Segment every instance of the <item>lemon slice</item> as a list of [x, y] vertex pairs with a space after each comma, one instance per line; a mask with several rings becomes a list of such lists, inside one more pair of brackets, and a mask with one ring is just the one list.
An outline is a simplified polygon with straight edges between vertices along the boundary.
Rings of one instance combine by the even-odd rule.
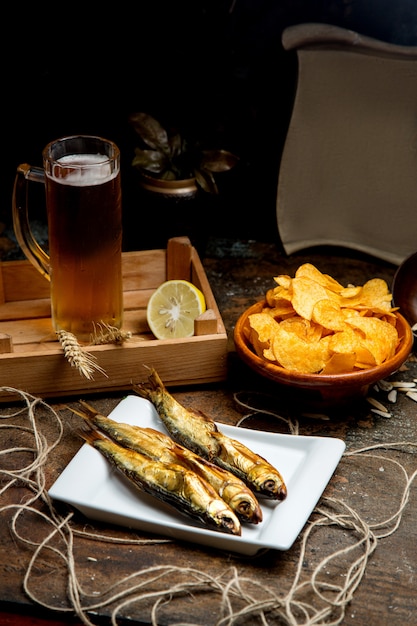
[[152, 295], [147, 306], [147, 319], [149, 327], [157, 339], [166, 339], [190, 337], [194, 334], [194, 320], [206, 310], [205, 298], [202, 292], [193, 284], [185, 280], [170, 280], [161, 284]]

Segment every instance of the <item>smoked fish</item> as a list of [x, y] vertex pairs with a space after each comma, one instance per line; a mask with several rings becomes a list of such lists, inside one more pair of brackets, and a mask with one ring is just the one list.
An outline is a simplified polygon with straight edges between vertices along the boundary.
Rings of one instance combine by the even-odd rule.
[[254, 493], [268, 498], [281, 501], [287, 497], [287, 487], [281, 474], [273, 465], [241, 443], [221, 432], [214, 421], [199, 411], [185, 408], [169, 393], [155, 369], [151, 368], [147, 381], [132, 385], [133, 391], [153, 404], [165, 426], [175, 441], [214, 464], [232, 473], [245, 482]]
[[212, 529], [234, 535], [241, 536], [241, 525], [237, 517], [227, 504], [221, 499], [213, 488], [195, 473], [179, 465], [155, 460], [145, 455], [119, 445], [96, 430], [89, 429], [80, 433], [84, 440], [98, 451], [137, 488], [172, 506], [178, 511]]
[[242, 522], [257, 524], [262, 521], [262, 510], [256, 497], [246, 484], [232, 473], [210, 462], [174, 441], [170, 436], [152, 428], [118, 422], [101, 414], [93, 407], [81, 399], [80, 403], [83, 410], [72, 408], [73, 412], [85, 419], [90, 426], [98, 429], [120, 445], [147, 455], [156, 460], [171, 463], [178, 464], [195, 472], [212, 486], [218, 494], [230, 507]]

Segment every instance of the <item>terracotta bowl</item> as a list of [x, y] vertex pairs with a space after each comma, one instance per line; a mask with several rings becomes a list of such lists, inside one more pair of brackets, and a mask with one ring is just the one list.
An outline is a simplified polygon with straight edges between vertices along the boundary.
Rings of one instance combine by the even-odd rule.
[[401, 340], [396, 353], [393, 357], [379, 366], [363, 370], [342, 374], [333, 375], [305, 374], [291, 371], [257, 356], [254, 352], [246, 338], [244, 330], [248, 325], [248, 316], [261, 311], [266, 302], [262, 301], [253, 305], [242, 314], [236, 324], [234, 332], [234, 340], [237, 353], [244, 362], [257, 373], [272, 381], [293, 389], [296, 393], [297, 399], [302, 403], [316, 407], [333, 406], [350, 403], [366, 395], [368, 388], [379, 380], [386, 378], [395, 372], [406, 360], [412, 350], [413, 342], [413, 335], [409, 324], [402, 315], [397, 314], [397, 329]]
[[[393, 299], [395, 306], [399, 307], [402, 313], [412, 327], [417, 323], [417, 252], [404, 260], [397, 270], [393, 279], [392, 288]], [[414, 331], [414, 337], [417, 338], [417, 331]]]

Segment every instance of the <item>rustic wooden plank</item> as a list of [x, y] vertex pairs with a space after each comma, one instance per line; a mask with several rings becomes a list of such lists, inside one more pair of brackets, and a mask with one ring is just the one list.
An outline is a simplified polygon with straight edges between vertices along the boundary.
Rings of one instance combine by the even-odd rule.
[[1, 354], [14, 352], [13, 351], [13, 344], [11, 336], [7, 334], [1, 333], [0, 336], [0, 352]]
[[132, 290], [145, 289], [154, 289], [166, 279], [166, 250], [136, 251], [123, 253], [122, 260], [123, 288], [125, 292]]
[[23, 300], [6, 302], [0, 306], [0, 320], [4, 321], [7, 320], [32, 319], [50, 316], [50, 298], [39, 298], [32, 300]]
[[154, 292], [155, 288], [151, 289], [146, 289], [131, 291], [124, 291], [124, 306], [125, 316], [127, 311], [135, 310], [140, 309], [145, 309], [152, 293]]
[[206, 274], [199, 258], [197, 251], [193, 248], [191, 259], [191, 272], [190, 281], [194, 284], [202, 291], [205, 297], [206, 304], [206, 308], [213, 311], [217, 318], [217, 333], [225, 333], [225, 327], [216, 301]]
[[190, 281], [191, 277], [190, 269], [191, 265], [191, 248], [189, 240], [187, 237], [179, 237], [168, 241], [167, 250], [166, 280], [177, 279], [182, 279]]
[[[32, 265], [29, 261], [21, 260], [17, 261], [1, 262], [0, 302], [14, 302], [49, 298], [50, 284]], [[155, 289], [166, 277], [166, 250], [147, 251], [138, 251], [126, 252], [122, 254], [122, 270], [124, 291], [151, 288]]]
[[[107, 376], [98, 372], [93, 380], [87, 380], [74, 368], [69, 365], [59, 347], [52, 347], [41, 354], [37, 352], [17, 354], [13, 358], [4, 359], [5, 355], [0, 355], [0, 375], [2, 386], [20, 389], [41, 397], [54, 397], [117, 391], [131, 389], [132, 383], [145, 379], [148, 371], [145, 366], [155, 367], [167, 385], [178, 385], [208, 383], [224, 380], [227, 374], [226, 338], [214, 335], [199, 337], [191, 337], [187, 341], [171, 340], [151, 340], [145, 341], [137, 338], [120, 346], [89, 346], [87, 351], [96, 357], [98, 365], [106, 372]], [[10, 401], [10, 393], [0, 393], [0, 401]]]
[[[0, 348], [0, 378], [2, 385], [19, 388], [44, 397], [127, 389], [137, 375], [138, 368], [145, 364], [156, 366], [168, 383], [178, 385], [220, 381], [226, 378], [227, 335], [219, 311], [199, 257], [188, 238], [182, 237], [168, 241], [167, 250], [129, 252], [123, 254], [124, 306], [123, 330], [131, 333], [131, 337], [121, 346], [110, 344], [88, 346], [88, 351], [94, 353], [108, 377], [98, 374], [95, 381], [88, 381], [69, 365], [53, 329], [50, 313], [49, 284], [45, 298], [44, 279], [27, 261], [3, 263], [2, 269], [7, 280], [7, 300], [0, 308], [0, 336], [5, 338], [3, 355]], [[204, 294], [208, 310], [196, 323], [194, 337], [177, 340], [156, 340], [150, 332], [146, 317], [146, 307], [152, 293], [167, 277], [167, 270], [170, 276], [194, 281]], [[10, 300], [10, 295], [16, 296], [17, 300]]]
[[48, 298], [50, 291], [50, 282], [28, 261], [19, 261], [10, 261], [1, 263], [2, 268], [4, 287], [4, 302], [10, 302], [24, 300], [34, 300], [40, 298]]
[[37, 342], [41, 344], [47, 342], [56, 341], [56, 336], [53, 329], [50, 316], [42, 318], [40, 318], [0, 321], [0, 333], [10, 335], [13, 339], [15, 347], [29, 343]]
[[215, 313], [212, 309], [208, 309], [194, 321], [194, 334], [197, 336], [203, 335], [214, 334], [217, 332], [217, 318]]

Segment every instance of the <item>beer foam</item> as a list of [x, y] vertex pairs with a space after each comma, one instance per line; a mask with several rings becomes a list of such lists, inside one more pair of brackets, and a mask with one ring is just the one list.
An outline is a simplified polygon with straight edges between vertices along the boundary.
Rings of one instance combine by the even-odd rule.
[[74, 186], [91, 186], [105, 183], [118, 175], [118, 168], [112, 172], [111, 165], [107, 156], [100, 154], [73, 154], [71, 155], [66, 155], [57, 160], [57, 165], [53, 166], [52, 174], [51, 178], [58, 181], [62, 184]]

